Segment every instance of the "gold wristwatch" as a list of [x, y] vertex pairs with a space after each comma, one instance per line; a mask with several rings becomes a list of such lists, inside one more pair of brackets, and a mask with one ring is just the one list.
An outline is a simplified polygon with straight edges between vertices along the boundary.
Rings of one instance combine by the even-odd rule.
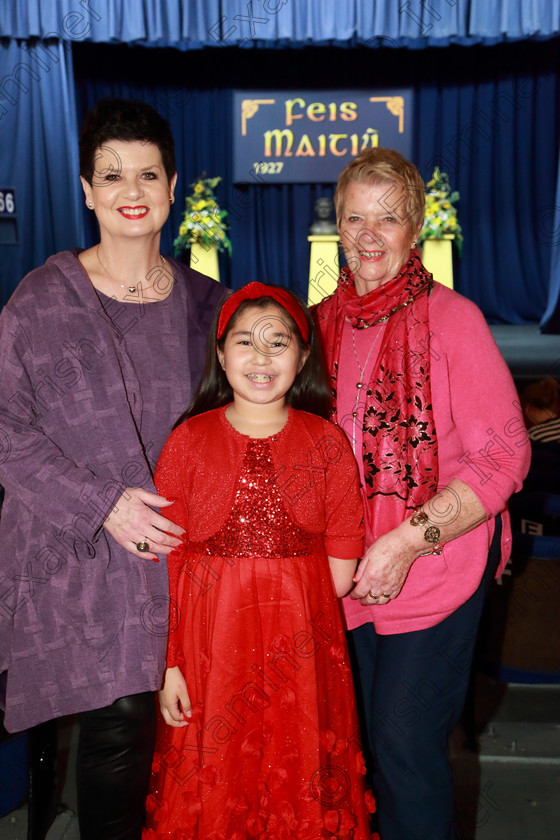
[[[420, 554], [419, 556], [423, 556], [433, 554], [442, 554], [443, 544], [440, 543], [440, 530], [437, 526], [429, 525], [424, 532], [424, 538], [426, 542], [434, 545], [434, 547]], [[416, 511], [411, 517], [409, 521], [412, 526], [424, 525], [429, 522], [429, 516], [423, 511]]]

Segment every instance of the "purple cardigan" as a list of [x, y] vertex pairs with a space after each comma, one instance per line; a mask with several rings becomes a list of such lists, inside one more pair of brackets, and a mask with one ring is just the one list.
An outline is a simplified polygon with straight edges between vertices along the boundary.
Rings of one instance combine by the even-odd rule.
[[[173, 378], [170, 404], [157, 404], [149, 383], [140, 383], [115, 311], [108, 316], [75, 253], [65, 250], [25, 277], [0, 315], [0, 482], [6, 490], [0, 525], [0, 668], [5, 690], [5, 728], [14, 732], [54, 717], [107, 705], [122, 696], [159, 688], [164, 670], [169, 597], [166, 562], [138, 559], [122, 547], [100, 526], [126, 486], [140, 486], [155, 492], [151, 472], [174, 422], [185, 408], [203, 369], [206, 337], [215, 309], [228, 291], [210, 279], [169, 259], [176, 282], [168, 299], [157, 305], [172, 331], [171, 364], [161, 375]], [[148, 414], [157, 430], [157, 439], [143, 440], [142, 426]], [[122, 309], [141, 313], [139, 304], [124, 305]], [[146, 354], [152, 349], [147, 335]]]

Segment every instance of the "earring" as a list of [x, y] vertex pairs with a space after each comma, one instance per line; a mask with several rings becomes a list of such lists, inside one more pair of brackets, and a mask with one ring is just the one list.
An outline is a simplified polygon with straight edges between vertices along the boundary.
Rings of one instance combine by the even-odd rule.
[[94, 206], [92, 202], [88, 202], [88, 206], [89, 208], [93, 208], [93, 206]]
[[417, 240], [413, 240], [412, 244], [412, 248], [415, 248], [417, 244]]

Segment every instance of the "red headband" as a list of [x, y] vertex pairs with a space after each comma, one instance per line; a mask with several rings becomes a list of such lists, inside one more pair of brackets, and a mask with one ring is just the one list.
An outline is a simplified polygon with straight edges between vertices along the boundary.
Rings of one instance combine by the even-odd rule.
[[284, 289], [256, 282], [250, 282], [249, 284], [237, 291], [226, 300], [220, 312], [217, 331], [217, 339], [221, 339], [232, 316], [242, 301], [268, 297], [274, 300], [291, 315], [296, 324], [305, 343], [309, 343], [309, 327], [303, 309], [291, 293]]

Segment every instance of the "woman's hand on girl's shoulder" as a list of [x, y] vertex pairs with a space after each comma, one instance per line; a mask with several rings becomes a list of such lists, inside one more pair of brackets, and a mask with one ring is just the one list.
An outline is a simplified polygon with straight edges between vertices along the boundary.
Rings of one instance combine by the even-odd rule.
[[166, 669], [163, 689], [158, 692], [161, 713], [166, 723], [171, 726], [176, 727], [183, 727], [188, 725], [192, 713], [190, 700], [185, 679], [178, 665], [174, 667]]

